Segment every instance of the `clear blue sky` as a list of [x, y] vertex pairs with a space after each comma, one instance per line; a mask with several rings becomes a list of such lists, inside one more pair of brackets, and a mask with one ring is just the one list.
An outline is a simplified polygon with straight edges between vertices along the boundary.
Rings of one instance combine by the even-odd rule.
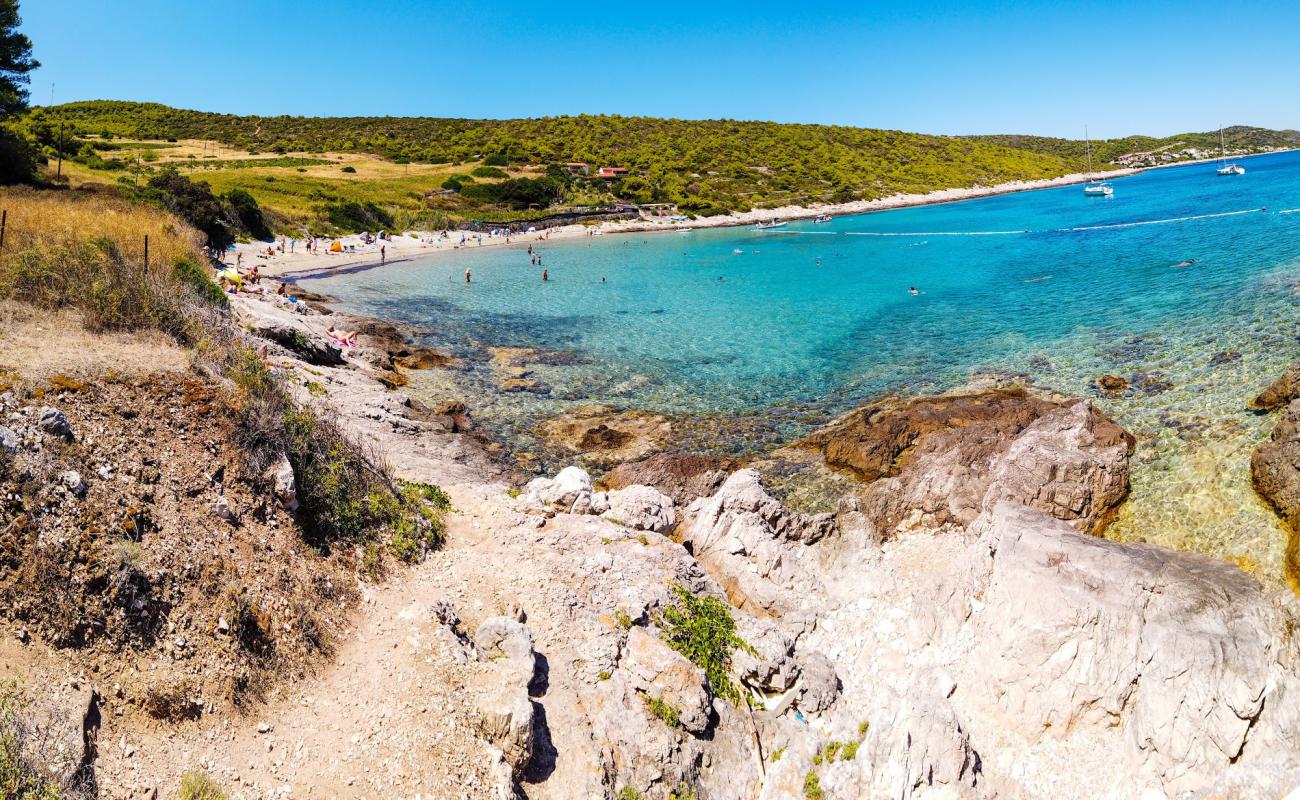
[[33, 76], [33, 103], [64, 102], [91, 98], [155, 101], [182, 107], [243, 114], [418, 115], [500, 118], [589, 113], [836, 123], [937, 133], [1021, 132], [1079, 137], [1086, 122], [1095, 136], [1209, 130], [1226, 123], [1300, 128], [1300, 2], [1080, 2], [944, 0], [933, 2], [656, 2], [544, 3], [419, 0], [217, 0], [21, 0], [24, 26], [44, 67]]

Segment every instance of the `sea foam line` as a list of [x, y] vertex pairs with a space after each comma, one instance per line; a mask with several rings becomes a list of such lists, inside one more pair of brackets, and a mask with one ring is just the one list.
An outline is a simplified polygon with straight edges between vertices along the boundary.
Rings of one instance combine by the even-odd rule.
[[1296, 209], [1281, 210], [1276, 213], [1280, 214], [1285, 214], [1300, 213], [1300, 208], [1294, 208]]
[[1256, 208], [1247, 210], [1190, 216], [1175, 218], [1124, 223], [1058, 229], [1058, 232], [1078, 232], [1110, 229], [1198, 220], [1264, 212], [1266, 208]]

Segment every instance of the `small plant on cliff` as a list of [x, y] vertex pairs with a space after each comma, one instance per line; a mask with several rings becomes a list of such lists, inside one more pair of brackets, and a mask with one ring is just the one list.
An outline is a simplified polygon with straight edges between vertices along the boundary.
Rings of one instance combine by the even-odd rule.
[[804, 795], [807, 800], [823, 800], [824, 793], [820, 785], [819, 779], [816, 773], [810, 770], [805, 776], [803, 787]]
[[618, 793], [615, 800], [641, 800], [641, 795], [634, 787], [628, 786], [624, 786]]
[[672, 589], [677, 602], [664, 610], [663, 617], [666, 643], [704, 671], [710, 688], [714, 695], [738, 705], [741, 699], [740, 690], [728, 677], [733, 652], [738, 648], [753, 653], [753, 649], [737, 635], [729, 606], [719, 598], [711, 596], [696, 596], [680, 585], [674, 585]]
[[785, 752], [785, 748], [780, 748], [771, 753], [771, 761], [774, 763], [778, 762], [781, 759]]
[[642, 694], [642, 698], [645, 705], [652, 715], [658, 718], [671, 727], [678, 727], [680, 723], [680, 711], [661, 699]]
[[179, 800], [227, 800], [227, 795], [220, 785], [204, 773], [195, 771], [185, 774], [182, 778], [178, 794]]

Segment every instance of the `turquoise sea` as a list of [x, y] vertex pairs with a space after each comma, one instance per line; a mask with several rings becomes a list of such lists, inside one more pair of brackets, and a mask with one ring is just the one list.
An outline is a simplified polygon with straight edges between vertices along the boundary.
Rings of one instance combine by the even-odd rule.
[[[1246, 176], [1218, 177], [1211, 163], [1161, 169], [1114, 181], [1113, 198], [1088, 198], [1075, 186], [790, 225], [779, 232], [734, 228], [675, 233], [614, 235], [538, 245], [551, 280], [544, 284], [523, 248], [465, 249], [373, 270], [304, 281], [306, 288], [336, 296], [344, 309], [409, 323], [429, 343], [464, 355], [468, 372], [421, 378], [417, 385], [436, 395], [458, 390], [481, 418], [526, 448], [535, 422], [572, 404], [598, 402], [709, 417], [689, 445], [746, 453], [777, 445], [881, 392], [932, 393], [962, 385], [979, 373], [1013, 373], [1067, 393], [1092, 396], [1095, 377], [1110, 372], [1133, 380], [1136, 388], [1123, 398], [1095, 400], [1139, 437], [1131, 499], [1108, 536], [1156, 542], [1255, 561], [1260, 577], [1279, 576], [1284, 535], [1248, 486], [1248, 454], [1274, 420], [1245, 412], [1245, 402], [1300, 354], [1296, 282], [1300, 275], [1300, 213], [1279, 213], [1300, 207], [1300, 152], [1245, 158]], [[552, 387], [550, 395], [499, 395], [484, 348], [494, 344], [576, 351], [579, 363], [537, 367], [535, 377]]]

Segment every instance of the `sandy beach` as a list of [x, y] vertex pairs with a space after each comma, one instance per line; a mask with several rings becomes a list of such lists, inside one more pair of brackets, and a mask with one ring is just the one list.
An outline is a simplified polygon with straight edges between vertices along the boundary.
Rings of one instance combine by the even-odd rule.
[[319, 240], [322, 252], [308, 253], [301, 239], [292, 244], [286, 239], [284, 253], [279, 250], [280, 240], [268, 255], [267, 242], [240, 243], [225, 254], [226, 263], [232, 264], [242, 256], [242, 267], [257, 264], [262, 276], [292, 279], [351, 269], [362, 269], [437, 253], [484, 247], [535, 246], [540, 242], [572, 240], [594, 235], [667, 232], [683, 229], [701, 229], [752, 225], [763, 221], [811, 219], [823, 214], [832, 216], [853, 215], [910, 207], [955, 202], [1018, 192], [1038, 190], [1083, 183], [1093, 178], [1105, 180], [1125, 177], [1152, 170], [1214, 162], [1216, 157], [1141, 168], [1126, 168], [1093, 174], [1075, 173], [1050, 179], [1008, 182], [995, 185], [936, 190], [928, 193], [898, 194], [883, 198], [838, 204], [798, 205], [674, 221], [666, 217], [559, 226], [506, 237], [452, 230], [447, 238], [439, 231], [410, 231], [381, 242], [366, 244], [358, 234], [336, 237], [346, 252], [332, 254], [327, 250], [332, 240]]
[[[294, 278], [349, 269], [358, 269], [439, 253], [484, 247], [535, 246], [540, 242], [572, 240], [594, 235], [675, 231], [682, 228], [697, 229], [742, 226], [779, 219], [786, 220], [810, 219], [822, 214], [835, 215], [860, 214], [909, 207], [961, 201], [1009, 193], [1058, 187], [1086, 182], [1090, 176], [1078, 173], [1056, 178], [897, 195], [868, 201], [806, 206], [789, 206], [676, 221], [665, 218], [644, 218], [591, 225], [571, 224], [506, 237], [452, 230], [450, 237], [442, 237], [440, 231], [410, 231], [381, 242], [366, 244], [358, 234], [336, 237], [346, 252], [328, 253], [332, 240], [319, 240], [319, 252], [307, 253], [303, 240], [285, 240], [285, 252], [280, 253], [278, 239], [268, 256], [267, 242], [240, 243], [225, 254], [225, 263], [234, 264], [238, 258], [243, 268], [256, 264], [264, 277]], [[1097, 178], [1107, 179], [1128, 176], [1144, 170], [1124, 169], [1096, 174]]]

